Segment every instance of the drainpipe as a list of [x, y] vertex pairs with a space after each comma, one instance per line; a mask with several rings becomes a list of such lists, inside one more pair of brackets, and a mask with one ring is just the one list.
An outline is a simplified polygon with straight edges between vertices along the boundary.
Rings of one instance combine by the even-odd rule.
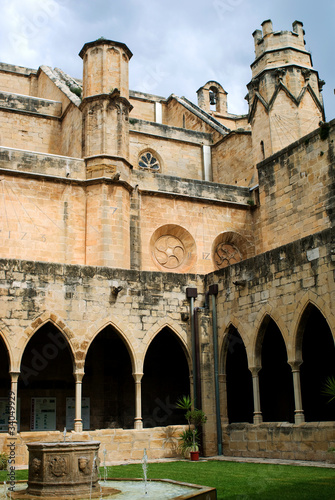
[[219, 380], [219, 373], [218, 352], [218, 346], [217, 323], [216, 300], [216, 296], [218, 293], [218, 284], [214, 284], [209, 286], [209, 295], [212, 295], [212, 314], [213, 336], [214, 363], [214, 369], [215, 391], [216, 413], [217, 439], [217, 443], [218, 455], [222, 455], [222, 430], [221, 426], [220, 405]]
[[193, 394], [194, 406], [197, 407], [197, 391], [198, 393], [197, 384], [197, 374], [196, 355], [195, 332], [195, 327], [194, 300], [197, 296], [197, 288], [186, 288], [186, 296], [190, 301], [190, 314], [191, 330], [192, 352], [192, 363], [193, 385]]
[[202, 410], [202, 401], [201, 378], [200, 355], [199, 335], [198, 316], [198, 312], [200, 308], [196, 307], [194, 310], [194, 334], [195, 354], [196, 376], [197, 381], [196, 390], [196, 400], [197, 404], [194, 405], [196, 409]]

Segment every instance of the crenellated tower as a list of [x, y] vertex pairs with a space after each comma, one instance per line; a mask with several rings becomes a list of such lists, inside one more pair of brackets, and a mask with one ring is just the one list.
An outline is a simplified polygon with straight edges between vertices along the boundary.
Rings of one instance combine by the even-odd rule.
[[102, 38], [85, 44], [79, 54], [83, 61], [83, 99], [81, 105], [83, 117], [83, 156], [86, 160], [88, 177], [110, 176], [117, 173], [121, 174], [123, 179], [128, 178], [129, 162], [129, 116], [132, 106], [129, 102], [128, 64], [132, 54], [125, 44]]
[[255, 48], [255, 61], [251, 64], [252, 74], [252, 79], [248, 85], [249, 119], [252, 129], [252, 138], [255, 164], [317, 128], [320, 121], [324, 119], [323, 101], [321, 92], [324, 82], [319, 79], [318, 72], [313, 68], [311, 56], [305, 47], [303, 24], [299, 21], [293, 22], [293, 31], [273, 31], [271, 20], [267, 20], [262, 23], [262, 30], [257, 30], [253, 33]]

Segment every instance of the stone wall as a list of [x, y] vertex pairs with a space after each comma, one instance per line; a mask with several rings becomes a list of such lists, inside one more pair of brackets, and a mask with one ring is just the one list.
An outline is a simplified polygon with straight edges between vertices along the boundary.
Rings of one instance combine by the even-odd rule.
[[[74, 357], [74, 362], [81, 366], [90, 343], [104, 326], [111, 324], [119, 333], [128, 347], [134, 369], [141, 369], [146, 350], [152, 338], [166, 325], [171, 327], [185, 347], [186, 353], [190, 349], [189, 326], [181, 317], [183, 312], [188, 313], [188, 303], [185, 292], [187, 286], [198, 286], [200, 294], [202, 281], [199, 276], [154, 272], [140, 272], [102, 267], [80, 266], [2, 259], [0, 263], [1, 271], [1, 293], [2, 299], [0, 304], [1, 332], [5, 335], [12, 368], [19, 363], [22, 350], [33, 333], [46, 322], [50, 321], [58, 326], [67, 339]], [[115, 285], [123, 288], [118, 295], [113, 295], [112, 290]]]
[[335, 463], [335, 456], [327, 450], [331, 447], [335, 447], [335, 422], [314, 422], [296, 425], [284, 422], [280, 423], [244, 424], [246, 423], [223, 425], [223, 455], [242, 457], [258, 457], [282, 459], [320, 461]]
[[[172, 228], [165, 234], [175, 235], [183, 242], [186, 252], [189, 256], [189, 261], [186, 265], [176, 269], [179, 272], [195, 272], [203, 274], [212, 271], [215, 267], [213, 256], [216, 247], [215, 243], [220, 234], [233, 231], [243, 236], [248, 242], [253, 255], [253, 235], [250, 229], [251, 214], [248, 206], [227, 207], [225, 202], [214, 205], [209, 201], [191, 200], [180, 198], [168, 198], [157, 193], [153, 200], [148, 191], [148, 196], [142, 196], [141, 203], [141, 232], [142, 266], [143, 270], [153, 270], [158, 269], [170, 272], [169, 268], [157, 264], [152, 256], [155, 242], [156, 230], [168, 225], [177, 225], [181, 231], [175, 234]], [[161, 208], [157, 210], [157, 202]], [[161, 232], [157, 237], [164, 236]], [[193, 241], [188, 245], [189, 239]]]
[[130, 119], [136, 119], [145, 120], [151, 122], [155, 122], [155, 102], [153, 101], [137, 98], [132, 98], [130, 93], [130, 102], [133, 107], [130, 114]]
[[257, 179], [256, 172], [253, 165], [252, 158], [251, 132], [237, 131], [229, 134], [213, 146], [212, 153], [213, 180], [218, 183], [242, 186], [249, 186], [253, 184], [257, 184]]
[[82, 114], [80, 110], [74, 105], [70, 104], [67, 109], [62, 118], [62, 137], [61, 154], [65, 156], [76, 158], [82, 158], [83, 153], [82, 148]]
[[[73, 431], [67, 433], [66, 441], [88, 441], [92, 440], [100, 442], [99, 456], [101, 467], [104, 463], [105, 458], [107, 466], [111, 461], [119, 461], [138, 460], [142, 459], [145, 447], [149, 459], [181, 457], [178, 450], [178, 438], [180, 433], [184, 430], [185, 426], [171, 426], [167, 427], [159, 427], [141, 430], [105, 429], [93, 431], [85, 431], [79, 434]], [[58, 442], [63, 441], [63, 433], [58, 431], [49, 431], [47, 432], [38, 431], [31, 433], [20, 433], [14, 438], [6, 434], [0, 434], [0, 449], [1, 453], [9, 453], [9, 447], [10, 443], [14, 443], [15, 461], [15, 466], [24, 466], [28, 467], [28, 452], [26, 444], [32, 442]], [[104, 456], [104, 450], [106, 450], [106, 456]]]
[[202, 141], [208, 144], [211, 140], [210, 134], [203, 134], [152, 123], [137, 120], [136, 122], [130, 121], [131, 130], [130, 139], [130, 161], [137, 169], [140, 155], [149, 149], [160, 162], [160, 172], [165, 175], [169, 175], [201, 180], [203, 179], [202, 150]]
[[32, 92], [32, 81], [36, 82], [36, 75], [37, 71], [33, 69], [22, 67], [4, 63], [0, 63], [0, 89], [5, 92], [16, 93], [26, 95], [37, 95]]
[[54, 154], [60, 154], [61, 150], [61, 123], [59, 118], [51, 117], [41, 114], [37, 114], [20, 111], [12, 112], [8, 110], [0, 109], [0, 119], [2, 124], [0, 137], [1, 145], [7, 147]]
[[330, 226], [333, 222], [334, 200], [333, 190], [334, 178], [334, 154], [335, 122], [333, 121], [284, 149], [279, 153], [265, 160], [258, 165], [260, 202], [257, 237], [257, 253], [263, 252], [322, 230]]

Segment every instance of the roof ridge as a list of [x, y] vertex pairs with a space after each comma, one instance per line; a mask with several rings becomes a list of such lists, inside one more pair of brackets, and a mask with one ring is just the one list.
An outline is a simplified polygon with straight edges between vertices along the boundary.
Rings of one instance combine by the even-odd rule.
[[198, 106], [183, 96], [179, 97], [173, 94], [172, 93], [172, 97], [173, 97], [185, 107], [202, 119], [220, 133], [225, 135], [225, 134], [230, 132], [230, 129], [214, 118], [208, 113]]
[[[66, 81], [61, 73], [66, 74], [57, 68], [53, 69], [50, 67], [45, 65], [41, 65], [39, 70], [43, 71], [60, 90], [67, 96], [70, 101], [78, 107], [81, 103], [81, 99], [77, 95], [72, 92], [66, 82]], [[72, 77], [69, 77], [69, 80], [72, 80]], [[78, 86], [77, 82], [74, 83]]]

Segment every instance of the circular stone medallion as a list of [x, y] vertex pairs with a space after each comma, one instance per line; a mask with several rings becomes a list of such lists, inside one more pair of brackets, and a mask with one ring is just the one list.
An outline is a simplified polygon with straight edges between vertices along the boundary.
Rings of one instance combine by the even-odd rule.
[[175, 236], [169, 235], [163, 235], [155, 242], [154, 249], [154, 254], [157, 261], [160, 265], [169, 269], [174, 269], [180, 266], [183, 262], [186, 254], [184, 246], [181, 240]]

